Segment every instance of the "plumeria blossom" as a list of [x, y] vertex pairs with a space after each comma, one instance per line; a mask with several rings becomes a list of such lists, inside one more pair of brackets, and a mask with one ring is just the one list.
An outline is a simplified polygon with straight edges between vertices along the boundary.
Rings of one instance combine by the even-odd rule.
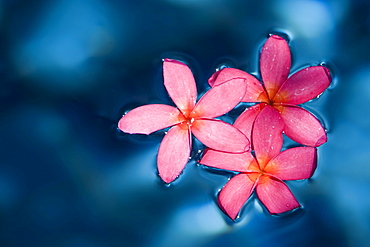
[[212, 167], [222, 169], [239, 172], [238, 174], [231, 178], [218, 195], [218, 202], [220, 207], [231, 219], [235, 220], [239, 212], [254, 190], [255, 190], [259, 199], [271, 214], [277, 214], [292, 210], [301, 206], [283, 180], [298, 180], [310, 178], [316, 168], [316, 147], [299, 147], [293, 148], [280, 152], [283, 142], [281, 134], [284, 128], [284, 124], [278, 112], [270, 107], [265, 107], [256, 118], [252, 134], [252, 143], [254, 150], [254, 156], [249, 152], [235, 154], [216, 151], [208, 148], [199, 163]]
[[250, 144], [248, 139], [240, 130], [229, 124], [219, 120], [213, 119], [225, 114], [236, 106], [244, 96], [247, 85], [244, 78], [239, 78], [229, 79], [212, 88], [196, 103], [197, 95], [196, 83], [189, 67], [183, 63], [175, 60], [168, 59], [164, 59], [163, 68], [164, 85], [171, 98], [177, 107], [160, 104], [145, 105], [134, 109], [130, 111], [119, 120], [118, 127], [124, 132], [134, 134], [149, 134], [155, 131], [172, 126], [164, 138], [160, 145], [157, 158], [157, 164], [160, 177], [167, 183], [172, 182], [181, 173], [188, 161], [192, 145], [192, 141], [191, 132], [201, 142], [205, 145], [213, 149], [228, 152], [243, 152], [249, 149]]
[[306, 110], [297, 106], [314, 98], [321, 94], [330, 84], [331, 78], [329, 69], [323, 66], [313, 66], [305, 68], [295, 73], [288, 78], [290, 72], [291, 60], [290, 49], [285, 39], [277, 35], [272, 35], [267, 40], [262, 49], [260, 56], [260, 71], [263, 83], [262, 84], [253, 76], [243, 71], [232, 68], [225, 68], [216, 72], [209, 80], [209, 84], [212, 86], [218, 85], [229, 78], [245, 78], [248, 85], [247, 92], [242, 101], [245, 102], [261, 102], [249, 108], [239, 116], [234, 125], [250, 137], [253, 124], [256, 117], [265, 106], [277, 110], [285, 123], [284, 132], [291, 139], [303, 145], [316, 147], [321, 145], [327, 141], [326, 132], [316, 117]]

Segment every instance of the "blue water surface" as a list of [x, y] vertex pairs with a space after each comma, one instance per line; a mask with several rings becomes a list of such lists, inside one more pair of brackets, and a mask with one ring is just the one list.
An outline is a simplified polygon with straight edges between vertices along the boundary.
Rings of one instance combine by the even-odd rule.
[[[370, 241], [370, 154], [369, 150], [370, 124], [370, 26], [370, 1], [330, 0], [277, 0], [273, 1], [213, 0], [104, 1], [100, 0], [2, 0], [0, 6], [0, 246], [74, 247], [137, 246], [161, 247], [266, 246], [366, 246]], [[163, 86], [162, 59], [166, 57], [185, 60], [193, 71], [200, 95], [208, 89], [207, 80], [218, 66], [231, 66], [259, 75], [258, 62], [260, 48], [270, 33], [281, 33], [289, 38], [293, 56], [292, 73], [307, 66], [325, 63], [333, 74], [333, 84], [319, 98], [307, 103], [303, 106], [318, 116], [328, 130], [328, 142], [318, 148], [318, 167], [311, 180], [287, 182], [303, 208], [282, 216], [271, 216], [254, 196], [248, 201], [236, 222], [232, 222], [216, 205], [217, 193], [233, 174], [227, 172], [217, 171], [198, 165], [196, 161], [203, 146], [199, 143], [194, 146], [193, 157], [179, 178], [168, 187], [157, 176], [156, 161], [157, 150], [164, 134], [159, 132], [149, 136], [124, 134], [117, 129], [117, 122], [124, 113], [138, 106], [153, 103], [172, 104]], [[224, 120], [232, 122], [239, 110], [235, 110]]]

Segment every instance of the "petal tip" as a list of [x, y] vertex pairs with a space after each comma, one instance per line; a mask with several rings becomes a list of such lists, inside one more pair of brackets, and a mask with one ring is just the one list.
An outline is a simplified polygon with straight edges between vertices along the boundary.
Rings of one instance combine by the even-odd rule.
[[218, 198], [218, 205], [222, 212], [228, 216], [232, 221], [235, 221], [238, 216], [239, 212], [238, 212], [231, 210], [226, 210], [226, 209], [222, 204], [220, 200], [220, 198]]
[[178, 60], [168, 58], [164, 58], [163, 61], [165, 63], [175, 63], [183, 65], [187, 65], [186, 64]]
[[120, 129], [122, 132], [123, 130], [123, 116], [118, 122], [117, 126], [119, 130]]
[[166, 176], [160, 173], [159, 174], [159, 175], [164, 182], [168, 185], [175, 180], [178, 176]]
[[313, 164], [310, 176], [308, 177], [310, 178], [312, 177], [317, 167], [317, 150], [316, 148], [312, 148], [314, 149], [313, 153], [314, 151], [313, 157], [314, 155], [313, 160], [312, 162]]
[[164, 57], [163, 62], [168, 62], [177, 61], [172, 59], [166, 58], [165, 58]]
[[129, 125], [126, 120], [125, 115], [119, 120], [118, 125], [118, 129], [122, 131], [123, 132], [131, 134], [135, 133], [134, 132], [129, 130], [129, 128], [130, 130]]
[[158, 174], [159, 176], [166, 185], [169, 185], [174, 181], [182, 174], [183, 170], [182, 170], [178, 173], [177, 171], [176, 173], [164, 171], [161, 172], [159, 168], [158, 169]]
[[223, 69], [219, 70], [218, 70], [211, 75], [211, 76], [208, 80], [208, 84], [212, 87], [213, 87], [216, 81], [218, 76], [222, 70]]
[[285, 209], [283, 209], [279, 211], [270, 211], [267, 209], [270, 214], [273, 215], [279, 216], [282, 215], [286, 215], [284, 214], [289, 213], [296, 210], [300, 208], [302, 208], [302, 207], [299, 203], [290, 205], [292, 204], [287, 203], [285, 206]]
[[251, 150], [251, 143], [248, 138], [248, 144], [246, 145], [243, 153], [246, 152], [250, 152]]
[[325, 134], [321, 136], [317, 141], [314, 146], [315, 147], [321, 146], [323, 144], [327, 142], [327, 135]]
[[274, 34], [269, 37], [277, 40], [286, 40], [284, 38], [278, 35]]
[[247, 137], [243, 134], [245, 137], [245, 141], [237, 148], [227, 148], [224, 150], [219, 150], [222, 151], [229, 153], [233, 153], [238, 154], [247, 152], [251, 151], [251, 143]]
[[332, 81], [332, 78], [329, 68], [328, 68], [324, 66], [322, 66], [326, 75], [327, 75], [329, 83], [330, 82]]

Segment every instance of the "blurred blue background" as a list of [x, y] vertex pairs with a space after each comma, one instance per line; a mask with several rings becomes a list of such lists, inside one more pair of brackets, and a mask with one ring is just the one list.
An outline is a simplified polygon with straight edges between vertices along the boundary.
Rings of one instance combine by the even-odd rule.
[[[135, 1], [71, 0], [1, 0], [0, 8], [0, 246], [46, 246], [69, 247], [136, 246], [164, 247], [169, 246], [252, 246], [367, 246], [370, 241], [370, 153], [369, 149], [370, 125], [370, 46], [370, 1], [333, 0], [325, 1], [303, 0], [250, 1], [240, 0], [139, 0]], [[150, 136], [126, 135], [117, 130], [117, 122], [124, 112], [137, 106], [152, 103], [172, 104], [163, 86], [161, 58], [180, 58], [188, 62], [194, 73], [200, 94], [207, 89], [207, 80], [216, 68], [224, 64], [258, 74], [258, 62], [259, 50], [269, 33], [284, 33], [289, 37], [293, 58], [292, 72], [307, 66], [325, 63], [335, 76], [332, 85], [320, 98], [304, 105], [308, 109], [318, 115], [328, 130], [329, 142], [319, 147], [318, 169], [310, 181], [293, 181], [288, 184], [304, 208], [282, 217], [270, 216], [255, 197], [247, 203], [236, 223], [231, 222], [217, 207], [216, 196], [231, 174], [211, 171], [190, 161], [182, 175], [168, 188], [159, 180], [156, 169], [156, 155], [163, 133], [159, 132]], [[194, 160], [198, 155], [195, 147]]]

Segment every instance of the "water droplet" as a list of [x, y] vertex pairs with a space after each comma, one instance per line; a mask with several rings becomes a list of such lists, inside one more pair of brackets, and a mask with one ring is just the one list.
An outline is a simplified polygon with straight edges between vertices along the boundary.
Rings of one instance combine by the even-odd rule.
[[290, 207], [290, 204], [288, 203], [287, 202], [286, 207]]
[[295, 95], [302, 95], [304, 90], [306, 89], [298, 89], [296, 90], [295, 91]]

